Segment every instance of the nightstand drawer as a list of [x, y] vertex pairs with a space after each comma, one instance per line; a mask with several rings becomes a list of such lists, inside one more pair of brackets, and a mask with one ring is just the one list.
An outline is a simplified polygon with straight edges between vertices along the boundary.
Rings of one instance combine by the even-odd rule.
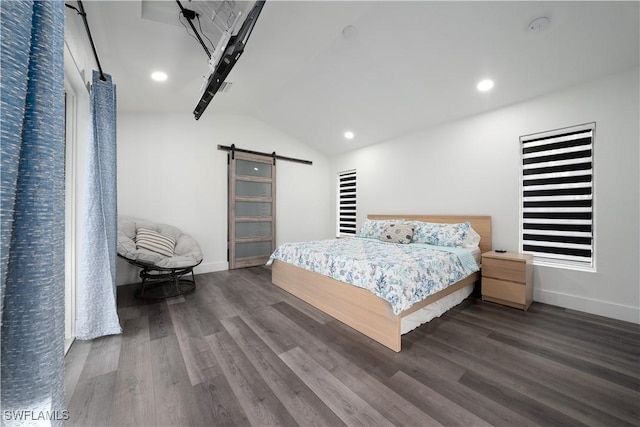
[[[483, 277], [482, 280], [482, 295], [484, 296], [496, 298], [502, 300], [509, 301], [518, 304], [526, 304], [526, 298], [525, 285], [511, 282], [504, 281]], [[483, 271], [485, 267], [483, 263]]]
[[522, 283], [526, 274], [526, 262], [511, 261], [487, 257], [483, 257], [482, 262], [482, 273], [483, 277], [489, 277], [497, 279], [501, 279], [509, 281]]

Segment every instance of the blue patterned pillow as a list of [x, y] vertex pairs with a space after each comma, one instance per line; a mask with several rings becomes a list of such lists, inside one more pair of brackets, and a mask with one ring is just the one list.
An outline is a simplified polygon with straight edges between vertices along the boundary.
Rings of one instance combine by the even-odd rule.
[[438, 246], [457, 247], [463, 246], [467, 234], [470, 227], [470, 222], [451, 224], [447, 224], [420, 222], [414, 222], [415, 229], [414, 233], [413, 242], [418, 243], [434, 245]]
[[403, 220], [373, 220], [367, 219], [361, 226], [356, 234], [356, 237], [370, 238], [375, 239], [380, 239], [385, 228], [390, 224], [399, 224], [403, 222]]

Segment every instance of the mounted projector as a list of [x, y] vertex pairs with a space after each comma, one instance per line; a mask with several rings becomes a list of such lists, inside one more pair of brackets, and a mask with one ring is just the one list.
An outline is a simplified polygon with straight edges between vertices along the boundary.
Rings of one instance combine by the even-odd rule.
[[[242, 13], [238, 13], [233, 21], [223, 33], [212, 55], [209, 52], [197, 31], [190, 20], [188, 20], [198, 39], [209, 56], [209, 73], [206, 77], [202, 86], [200, 99], [193, 112], [196, 120], [199, 119], [231, 71], [242, 54], [247, 42], [266, 0], [258, 0], [248, 13], [236, 35], [232, 35], [241, 18]], [[180, 5], [179, 0], [177, 0], [184, 16], [185, 9]]]

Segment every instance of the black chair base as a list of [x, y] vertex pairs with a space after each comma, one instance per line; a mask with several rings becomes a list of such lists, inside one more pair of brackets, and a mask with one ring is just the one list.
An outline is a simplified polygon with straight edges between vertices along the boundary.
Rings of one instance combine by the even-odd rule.
[[[193, 266], [178, 268], [162, 268], [152, 265], [128, 259], [123, 257], [128, 262], [142, 269], [139, 274], [142, 281], [139, 288], [134, 294], [135, 298], [158, 300], [175, 297], [191, 293], [196, 290], [196, 282], [193, 268], [200, 263]], [[190, 274], [191, 278], [183, 276]]]
[[[134, 294], [135, 298], [148, 299], [163, 299], [175, 297], [187, 294], [195, 291], [196, 287], [195, 277], [192, 270], [184, 274], [191, 273], [192, 278], [183, 278], [178, 274], [162, 274], [152, 273], [147, 275], [152, 277], [144, 277], [139, 289]], [[162, 278], [157, 276], [163, 276]]]

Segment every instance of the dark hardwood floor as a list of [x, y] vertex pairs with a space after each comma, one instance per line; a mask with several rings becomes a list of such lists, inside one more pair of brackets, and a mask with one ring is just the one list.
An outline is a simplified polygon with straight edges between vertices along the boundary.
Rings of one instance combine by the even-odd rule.
[[272, 285], [267, 267], [197, 275], [198, 287], [194, 294], [155, 303], [133, 298], [134, 286], [118, 287], [118, 307], [124, 334], [87, 341], [76, 341], [66, 358], [66, 393], [71, 426], [264, 426], [279, 425], [326, 426], [362, 425], [453, 426], [640, 426], [640, 326], [536, 303], [526, 312], [470, 298], [443, 316], [403, 336], [401, 353], [394, 353]]

